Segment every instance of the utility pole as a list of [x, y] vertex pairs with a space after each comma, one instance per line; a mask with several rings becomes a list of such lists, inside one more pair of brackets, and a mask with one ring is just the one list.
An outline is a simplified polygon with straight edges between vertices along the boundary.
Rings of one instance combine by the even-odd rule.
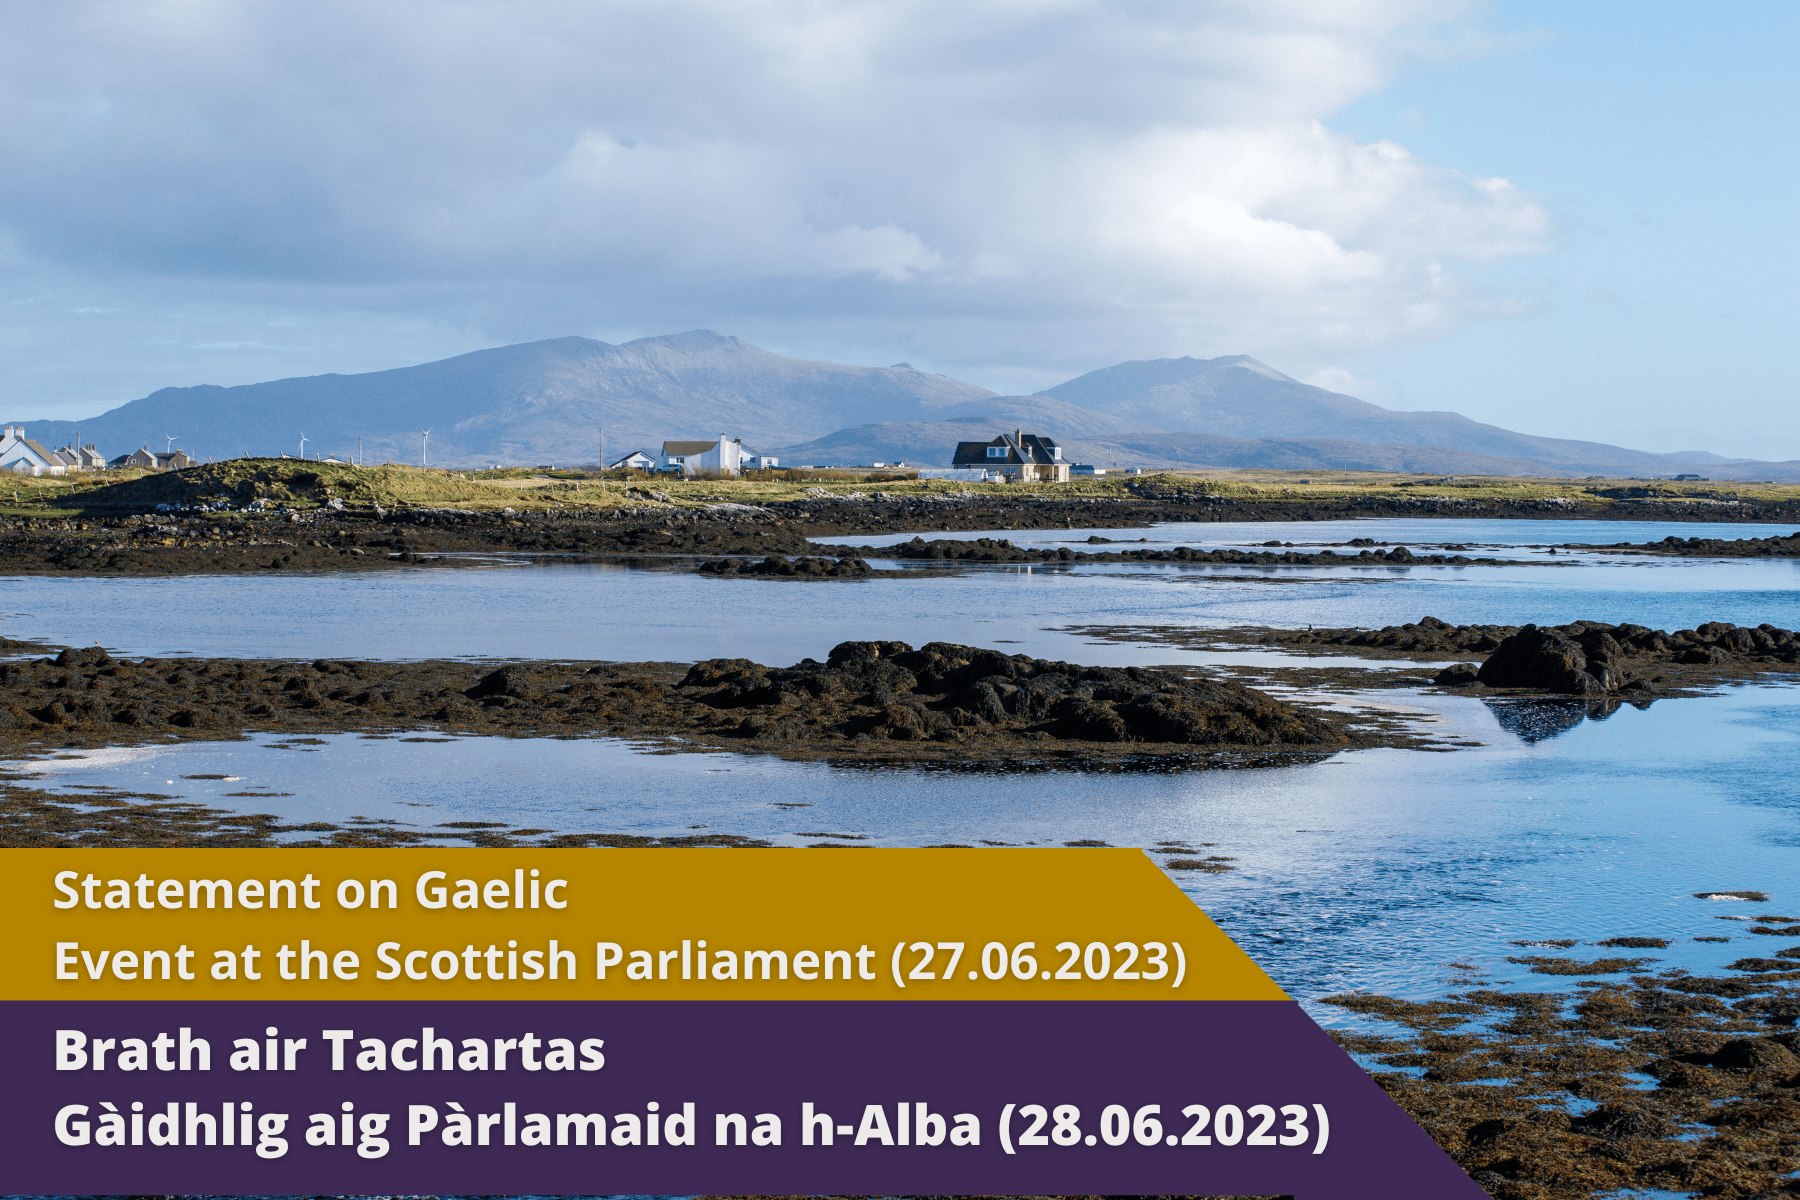
[[360, 434], [358, 438], [357, 464], [360, 468], [363, 464], [363, 438]]

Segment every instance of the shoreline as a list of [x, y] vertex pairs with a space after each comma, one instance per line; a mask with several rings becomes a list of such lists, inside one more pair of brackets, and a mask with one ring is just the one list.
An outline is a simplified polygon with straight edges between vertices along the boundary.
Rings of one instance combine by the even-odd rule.
[[[1584, 623], [1560, 628], [1599, 648], [1578, 690], [1480, 683], [1481, 667], [1449, 681], [1441, 660], [1485, 649], [1489, 660], [1513, 661], [1537, 627], [1453, 626], [1429, 619], [1379, 630], [1076, 628], [1088, 636], [1220, 651], [1273, 649], [1269, 663], [1100, 669], [941, 643], [857, 642], [840, 644], [827, 661], [772, 668], [738, 658], [682, 663], [379, 661], [150, 658], [120, 661], [98, 647], [0, 663], [0, 753], [16, 760], [83, 749], [241, 740], [269, 733], [299, 746], [328, 733], [433, 740], [472, 736], [625, 740], [654, 753], [726, 751], [844, 767], [933, 766], [959, 771], [1153, 771], [1230, 769], [1322, 761], [1342, 751], [1377, 748], [1452, 751], [1477, 745], [1410, 706], [1343, 702], [1344, 696], [1412, 688], [1481, 699], [1562, 705], [1578, 720], [1665, 698], [1701, 696], [1726, 684], [1800, 679], [1800, 636], [1713, 623], [1671, 636], [1650, 630], [1618, 643], [1619, 627]], [[0, 778], [0, 845], [271, 845], [275, 835], [310, 830], [332, 835], [324, 844], [407, 845], [432, 836], [511, 846], [517, 837], [551, 835], [550, 845], [757, 845], [756, 839], [661, 839], [619, 834], [515, 829], [487, 822], [474, 832], [422, 835], [367, 825], [284, 828], [276, 817], [200, 807], [157, 794], [67, 798], [28, 787], [29, 774]], [[1360, 659], [1372, 665], [1307, 665], [1317, 657]], [[0, 651], [45, 648], [0, 640]], [[1583, 643], [1567, 637], [1562, 650], [1580, 655]], [[1416, 672], [1377, 664], [1429, 663]], [[1617, 686], [1596, 691], [1594, 670]]]
[[[789, 500], [691, 507], [660, 503], [605, 510], [571, 508], [509, 512], [444, 508], [372, 511], [315, 507], [282, 512], [85, 510], [78, 514], [0, 518], [0, 575], [165, 575], [341, 572], [482, 564], [442, 555], [523, 554], [663, 562], [672, 557], [718, 559], [915, 557], [935, 561], [968, 558], [970, 542], [927, 541], [932, 533], [1144, 528], [1161, 523], [1258, 523], [1381, 518], [1652, 521], [1721, 524], [1800, 522], [1800, 503], [1747, 505], [1728, 514], [1673, 501], [1633, 501], [1631, 509], [1545, 500], [1488, 501], [1369, 497], [1324, 501], [1266, 501], [1179, 492], [1122, 498], [934, 495]], [[1345, 544], [1346, 554], [1295, 552], [1290, 548], [1227, 550], [1027, 550], [990, 541], [971, 562], [1164, 561], [1361, 565], [1430, 565], [1528, 565], [1516, 560], [1490, 560], [1453, 552], [1425, 557], [1359, 542]], [[1800, 557], [1800, 535], [1759, 539], [1702, 538], [1579, 548], [1684, 557]], [[815, 541], [914, 532], [919, 543], [883, 548]]]

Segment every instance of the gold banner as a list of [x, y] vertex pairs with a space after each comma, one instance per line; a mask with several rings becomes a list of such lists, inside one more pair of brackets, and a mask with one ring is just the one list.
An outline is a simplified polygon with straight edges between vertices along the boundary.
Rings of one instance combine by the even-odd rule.
[[5, 851], [0, 893], [14, 917], [0, 934], [6, 957], [4, 999], [1285, 999], [1275, 984], [1140, 851], [1121, 849], [762, 851], [406, 849], [200, 850], [24, 849]]

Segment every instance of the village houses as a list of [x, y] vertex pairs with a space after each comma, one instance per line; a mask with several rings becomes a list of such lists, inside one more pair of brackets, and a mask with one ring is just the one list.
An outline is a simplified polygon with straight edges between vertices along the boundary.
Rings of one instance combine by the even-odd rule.
[[33, 475], [61, 475], [71, 472], [104, 469], [106, 464], [94, 445], [69, 444], [55, 451], [48, 450], [40, 443], [27, 437], [25, 427], [9, 425], [0, 430], [0, 470]]
[[153, 452], [146, 446], [136, 451], [115, 458], [107, 464], [112, 469], [137, 468], [160, 471], [177, 470], [196, 465], [197, 461], [178, 448], [168, 452]]

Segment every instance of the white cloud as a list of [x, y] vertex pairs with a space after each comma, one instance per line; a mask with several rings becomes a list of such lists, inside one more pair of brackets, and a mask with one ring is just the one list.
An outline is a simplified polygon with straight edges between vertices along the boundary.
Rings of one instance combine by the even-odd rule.
[[1336, 108], [1379, 87], [1406, 61], [1482, 40], [1468, 5], [1443, 0], [1363, 0], [1130, 4], [1077, 0], [893, 4], [840, 0], [541, 3], [230, 5], [218, 0], [78, 0], [0, 12], [0, 255], [42, 279], [82, 280], [85, 294], [200, 294], [266, 328], [272, 307], [321, 316], [362, 308], [498, 341], [584, 331], [660, 332], [702, 325], [805, 346], [887, 344], [917, 360], [1035, 377], [1131, 357], [1243, 351], [1298, 365], [1439, 335], [1505, 308], [1482, 284], [1484, 267], [1545, 249], [1552, 230], [1544, 209], [1512, 185], [1421, 160], [1394, 143], [1358, 144], [1327, 127]]

